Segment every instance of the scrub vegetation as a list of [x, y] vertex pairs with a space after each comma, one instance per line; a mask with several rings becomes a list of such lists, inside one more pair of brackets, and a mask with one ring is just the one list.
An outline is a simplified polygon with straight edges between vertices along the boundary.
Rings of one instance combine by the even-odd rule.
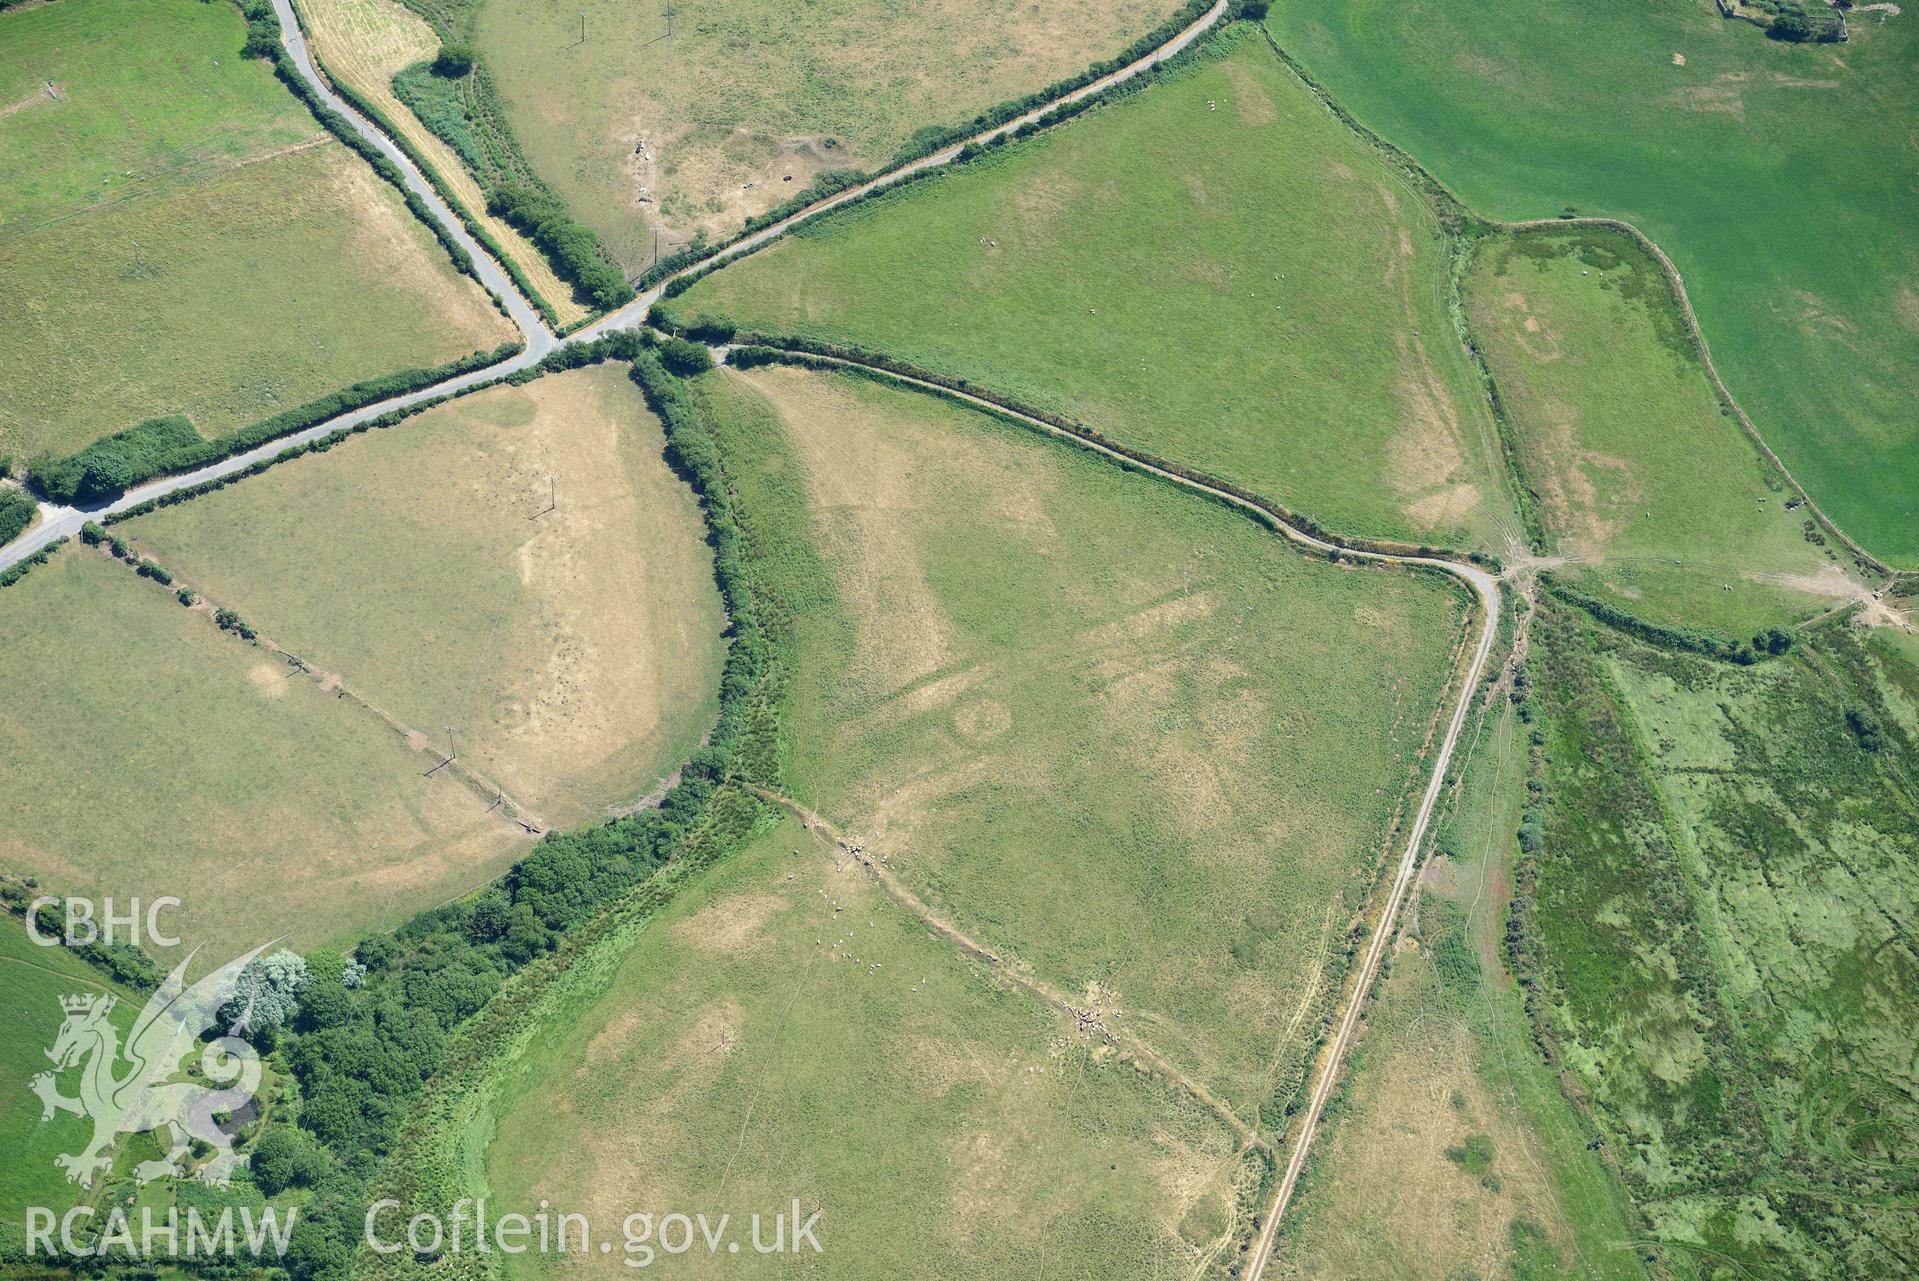
[[1594, 1132], [1538, 1057], [1521, 990], [1505, 969], [1502, 943], [1514, 861], [1521, 855], [1515, 829], [1525, 800], [1530, 726], [1503, 686], [1494, 688], [1490, 707], [1460, 748], [1461, 790], [1448, 801], [1391, 959], [1302, 1184], [1286, 1219], [1274, 1278], [1361, 1276], [1371, 1281], [1503, 1277], [1519, 1281], [1644, 1278], [1640, 1252], [1630, 1244], [1633, 1211], [1620, 1179], [1590, 1144]]
[[1747, 668], [1661, 651], [1618, 636], [1578, 614], [1551, 607], [1542, 615], [1535, 664], [1544, 731], [1535, 756], [1534, 792], [1523, 822], [1511, 946], [1547, 1058], [1586, 1107], [1633, 1195], [1658, 1258], [1678, 1275], [1891, 1275], [1913, 1255], [1919, 1125], [1910, 1038], [1915, 957], [1903, 924], [1911, 913], [1915, 862], [1915, 669], [1839, 620], [1820, 625], [1790, 655]]
[[[314, 54], [336, 86], [349, 93], [404, 145], [522, 275], [532, 295], [552, 309], [554, 322], [565, 326], [585, 318], [590, 310], [572, 297], [573, 287], [560, 279], [539, 249], [505, 221], [488, 212], [486, 195], [474, 174], [485, 170], [445, 138], [457, 134], [465, 123], [457, 79], [432, 76], [430, 68], [443, 46], [434, 28], [398, 0], [299, 0], [295, 7]], [[428, 127], [398, 94], [395, 81], [403, 74], [408, 83], [427, 83], [452, 115]]]

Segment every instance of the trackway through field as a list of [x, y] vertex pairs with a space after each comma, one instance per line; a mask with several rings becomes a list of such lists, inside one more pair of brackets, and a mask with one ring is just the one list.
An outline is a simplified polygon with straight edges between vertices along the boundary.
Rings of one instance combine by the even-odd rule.
[[[472, 257], [478, 277], [523, 335], [524, 350], [506, 361], [353, 411], [205, 467], [141, 485], [108, 504], [88, 509], [42, 504], [40, 522], [0, 552], [0, 571], [75, 533], [85, 521], [238, 473], [281, 452], [399, 409], [471, 391], [534, 365], [554, 350], [624, 329], [638, 329], [671, 282], [753, 252], [813, 217], [957, 159], [964, 147], [1007, 135], [1053, 110], [1139, 76], [1190, 47], [1227, 16], [1231, 0], [1218, 0], [1188, 27], [1132, 63], [992, 129], [829, 197], [717, 250], [657, 284], [625, 306], [563, 340], [551, 332], [501, 268], [473, 239], [399, 146], [334, 93], [314, 64], [289, 0], [273, 0], [290, 63], [321, 99], [398, 166], [409, 189], [418, 194], [443, 228]], [[1272, 1248], [1277, 1224], [1289, 1203], [1417, 866], [1425, 834], [1444, 786], [1450, 761], [1494, 647], [1503, 603], [1499, 577], [1474, 565], [1440, 555], [1402, 555], [1348, 547], [1296, 528], [1275, 510], [1217, 486], [1170, 471], [1120, 448], [1070, 432], [974, 393], [961, 393], [918, 379], [841, 360], [832, 362], [950, 397], [1070, 442], [1125, 465], [1239, 509], [1293, 543], [1339, 560], [1394, 565], [1450, 575], [1469, 587], [1480, 607], [1479, 633], [1461, 677], [1455, 703], [1356, 979], [1350, 987], [1333, 1036], [1320, 1059], [1284, 1172], [1255, 1250], [1249, 1281], [1259, 1281]]]
[[1423, 792], [1359, 970], [1319, 1064], [1282, 1177], [1265, 1222], [1246, 1281], [1260, 1281], [1275, 1238], [1277, 1225], [1292, 1197], [1327, 1101], [1330, 1097], [1418, 864], [1425, 836], [1445, 784], [1450, 762], [1495, 646], [1502, 609], [1501, 578], [1474, 565], [1436, 555], [1402, 555], [1351, 548], [1297, 528], [1272, 509], [1224, 488], [1175, 473], [1123, 448], [1095, 440], [1024, 413], [979, 393], [960, 391], [854, 360], [808, 355], [810, 361], [854, 370], [961, 402], [1072, 443], [1132, 468], [1237, 508], [1296, 545], [1344, 560], [1403, 566], [1451, 575], [1471, 588], [1481, 610], [1478, 636], [1460, 678], [1454, 706]]

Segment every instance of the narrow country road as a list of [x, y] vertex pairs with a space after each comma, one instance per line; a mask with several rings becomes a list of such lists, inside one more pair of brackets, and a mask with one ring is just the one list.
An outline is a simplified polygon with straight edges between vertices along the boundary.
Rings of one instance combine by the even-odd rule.
[[1135, 61], [1012, 120], [822, 200], [721, 248], [656, 284], [629, 303], [565, 339], [555, 337], [501, 267], [474, 239], [394, 141], [337, 95], [318, 72], [289, 0], [273, 0], [290, 62], [316, 95], [399, 167], [408, 188], [420, 196], [441, 226], [470, 255], [482, 284], [499, 301], [523, 336], [525, 350], [506, 361], [352, 411], [202, 468], [155, 479], [108, 503], [84, 509], [41, 502], [41, 520], [0, 551], [0, 571], [14, 566], [62, 538], [74, 536], [86, 521], [123, 511], [146, 501], [234, 474], [289, 447], [307, 443], [420, 401], [465, 391], [529, 367], [559, 347], [595, 340], [614, 330], [638, 328], [672, 281], [759, 249], [799, 224], [844, 204], [956, 159], [965, 146], [1008, 134], [1060, 106], [1076, 102], [1147, 71], [1191, 46], [1226, 15], [1231, 0], [1217, 0], [1196, 20], [1160, 46]]
[[[672, 281], [751, 253], [813, 217], [957, 159], [964, 147], [1010, 134], [1029, 122], [1150, 70], [1193, 45], [1227, 14], [1231, 0], [1218, 0], [1170, 40], [1126, 66], [1002, 124], [829, 197], [721, 248], [665, 279], [628, 304], [563, 340], [555, 337], [497, 262], [475, 241], [401, 148], [332, 91], [313, 62], [290, 0], [273, 0], [290, 62], [314, 93], [398, 167], [409, 190], [415, 192], [451, 238], [467, 252], [484, 287], [495, 297], [523, 336], [524, 350], [506, 361], [355, 410], [199, 469], [150, 481], [99, 507], [85, 510], [42, 503], [40, 522], [0, 551], [0, 571], [19, 563], [93, 519], [242, 471], [287, 449], [425, 400], [462, 392], [533, 365], [561, 346], [592, 341], [614, 330], [638, 328]], [[1443, 788], [1447, 769], [1494, 647], [1503, 603], [1498, 578], [1477, 566], [1429, 555], [1399, 555], [1347, 548], [1296, 528], [1257, 503], [983, 398], [911, 377], [880, 370], [889, 378], [958, 397], [1173, 483], [1235, 506], [1297, 545], [1352, 560], [1418, 567], [1451, 576], [1468, 586], [1481, 608], [1478, 638], [1462, 677], [1456, 702], [1362, 963], [1317, 1073], [1286, 1167], [1255, 1250], [1248, 1281], [1261, 1281], [1280, 1218], [1287, 1208], [1417, 866], [1424, 838]]]

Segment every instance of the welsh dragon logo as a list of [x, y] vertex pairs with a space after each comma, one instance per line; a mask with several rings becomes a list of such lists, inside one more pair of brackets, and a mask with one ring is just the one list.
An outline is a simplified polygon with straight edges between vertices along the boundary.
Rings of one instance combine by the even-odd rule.
[[[59, 998], [65, 1017], [48, 1056], [55, 1068], [35, 1075], [30, 1086], [43, 1102], [42, 1123], [62, 1111], [93, 1119], [92, 1139], [79, 1154], [60, 1154], [54, 1159], [70, 1181], [90, 1188], [97, 1174], [111, 1164], [110, 1150], [121, 1134], [166, 1130], [169, 1148], [163, 1158], [139, 1163], [134, 1174], [140, 1184], [185, 1173], [184, 1160], [195, 1138], [215, 1149], [196, 1177], [221, 1188], [250, 1158], [234, 1152], [231, 1138], [216, 1121], [216, 1114], [234, 1112], [252, 1098], [261, 1078], [259, 1053], [234, 1032], [245, 1030], [248, 1009], [235, 1018], [227, 1033], [202, 1042], [234, 995], [245, 966], [266, 949], [262, 946], [187, 986], [184, 977], [197, 949], [177, 965], [143, 1007], [123, 1047], [110, 1017], [116, 997], [91, 993]], [[76, 1066], [81, 1073], [77, 1098], [60, 1094], [57, 1077]], [[197, 1045], [201, 1080], [172, 1080]]]

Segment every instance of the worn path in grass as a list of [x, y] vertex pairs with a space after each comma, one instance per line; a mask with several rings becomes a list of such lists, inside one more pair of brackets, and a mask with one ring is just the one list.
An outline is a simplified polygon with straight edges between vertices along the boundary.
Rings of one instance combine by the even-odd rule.
[[1320, 553], [1348, 560], [1400, 565], [1450, 574], [1473, 590], [1481, 610], [1479, 633], [1460, 679], [1458, 696], [1434, 757], [1433, 768], [1407, 831], [1404, 847], [1378, 917], [1373, 924], [1361, 967], [1338, 1015], [1334, 1032], [1316, 1066], [1316, 1075], [1272, 1207], [1267, 1215], [1247, 1281], [1259, 1281], [1273, 1246], [1277, 1224], [1290, 1201], [1327, 1102], [1332, 1092], [1416, 869], [1427, 830], [1445, 788], [1451, 761], [1496, 641], [1502, 606], [1501, 579], [1476, 566], [1435, 556], [1398, 555], [1347, 548], [1294, 527], [1268, 507], [1223, 488], [1166, 470], [1120, 447], [1093, 440], [978, 395], [953, 391], [929, 382], [847, 360], [820, 358], [822, 363], [866, 371], [891, 381], [946, 396], [1075, 444], [1134, 469], [1201, 494], [1242, 511], [1292, 543]]
[[[1383, 945], [1403, 901], [1462, 726], [1494, 642], [1501, 598], [1498, 580], [1483, 570], [1434, 556], [1396, 556], [1345, 549], [1294, 529], [1262, 506], [1225, 491], [1143, 463], [1120, 450], [1081, 438], [1045, 423], [1014, 415], [1035, 428], [1073, 439], [1082, 446], [1244, 510], [1297, 544], [1352, 559], [1419, 566], [1460, 577], [1473, 589], [1484, 610], [1481, 631], [1397, 869], [1355, 983], [1322, 1062], [1250, 1274], [1257, 1281], [1271, 1250], [1274, 1228], [1289, 1201], [1383, 953]], [[318, 94], [395, 163], [449, 233], [473, 255], [477, 270], [527, 338], [527, 350], [508, 362], [342, 416], [233, 459], [143, 487], [102, 510], [115, 511], [241, 470], [286, 448], [430, 398], [456, 394], [533, 363], [561, 344], [542, 324], [492, 260], [475, 245], [395, 145], [338, 100], [317, 76], [287, 0], [275, 0], [293, 65]], [[803, 221], [959, 157], [961, 145], [955, 145], [823, 201], [720, 250], [680, 274], [689, 274], [752, 252]], [[1009, 133], [1061, 103], [1089, 96], [1142, 73], [1189, 47], [1226, 14], [1228, 0], [1221, 0], [1189, 28], [1146, 57], [1043, 108], [981, 135], [978, 141]], [[18, 563], [59, 538], [73, 534], [89, 512], [48, 507], [43, 521], [27, 536], [0, 552], [0, 569]], [[636, 328], [669, 282], [665, 282], [573, 337], [572, 342], [589, 341], [613, 330]], [[1000, 414], [1008, 412], [982, 397], [962, 397]]]
[[1136, 1036], [1113, 1029], [1103, 1021], [1099, 1009], [1077, 1003], [1051, 984], [1012, 965], [927, 904], [892, 872], [885, 855], [870, 852], [863, 843], [849, 839], [814, 811], [785, 796], [754, 787], [748, 789], [770, 803], [778, 805], [857, 862], [877, 882], [890, 899], [922, 921], [935, 934], [993, 968], [1020, 989], [1074, 1019], [1082, 1032], [1097, 1034], [1177, 1084], [1217, 1116], [1249, 1147], [1261, 1143], [1257, 1131], [1239, 1118], [1223, 1100]]

